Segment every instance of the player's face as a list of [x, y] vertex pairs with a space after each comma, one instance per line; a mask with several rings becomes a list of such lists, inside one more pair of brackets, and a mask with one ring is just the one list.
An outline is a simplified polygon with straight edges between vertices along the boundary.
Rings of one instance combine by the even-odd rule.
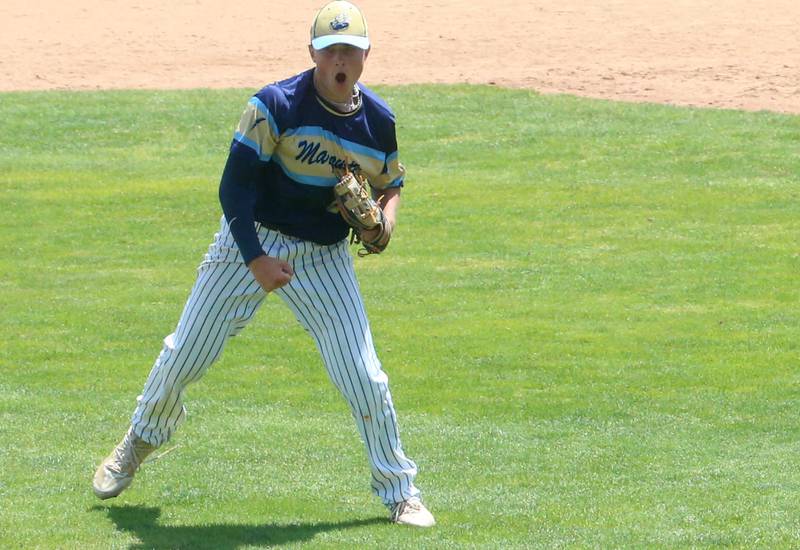
[[321, 50], [316, 50], [309, 46], [311, 57], [316, 66], [314, 80], [317, 91], [329, 100], [337, 102], [345, 102], [349, 100], [352, 94], [353, 87], [360, 77], [364, 67], [369, 51], [345, 44], [335, 44]]

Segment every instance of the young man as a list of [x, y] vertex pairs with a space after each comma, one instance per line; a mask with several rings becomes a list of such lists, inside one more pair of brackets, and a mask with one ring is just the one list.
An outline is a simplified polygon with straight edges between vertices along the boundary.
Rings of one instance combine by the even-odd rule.
[[[165, 338], [164, 346], [146, 382], [125, 437], [98, 468], [92, 485], [99, 499], [115, 497], [128, 487], [144, 458], [168, 440], [184, 417], [183, 393], [186, 386], [200, 378], [221, 353], [227, 340], [245, 327], [269, 292], [281, 297], [315, 341], [331, 379], [348, 402], [371, 463], [371, 488], [389, 509], [392, 522], [428, 528], [435, 523], [413, 482], [418, 469], [402, 450], [388, 380], [377, 357], [354, 270], [347, 239], [349, 228], [333, 205], [333, 186], [343, 170], [365, 176], [379, 199], [389, 236], [396, 222], [404, 171], [398, 160], [394, 116], [389, 108], [376, 94], [358, 82], [370, 49], [366, 21], [356, 6], [344, 1], [333, 1], [322, 8], [313, 20], [309, 50], [314, 68], [261, 89], [247, 104], [233, 139], [219, 189], [223, 213], [220, 229], [200, 266], [198, 277], [174, 333]], [[365, 243], [373, 236], [363, 231]]]

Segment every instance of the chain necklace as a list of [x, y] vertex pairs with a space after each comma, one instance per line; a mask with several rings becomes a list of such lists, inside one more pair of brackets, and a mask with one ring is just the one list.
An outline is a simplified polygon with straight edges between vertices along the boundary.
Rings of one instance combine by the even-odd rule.
[[351, 113], [359, 108], [361, 104], [361, 92], [357, 85], [354, 85], [353, 92], [349, 100], [345, 102], [335, 102], [322, 97], [319, 93], [317, 94], [320, 99], [340, 113], [345, 114]]

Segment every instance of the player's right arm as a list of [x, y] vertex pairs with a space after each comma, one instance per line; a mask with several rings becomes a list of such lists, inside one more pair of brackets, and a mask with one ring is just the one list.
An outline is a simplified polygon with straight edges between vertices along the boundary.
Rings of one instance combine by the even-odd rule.
[[264, 253], [255, 229], [254, 210], [257, 198], [256, 180], [257, 172], [257, 166], [252, 161], [231, 151], [228, 157], [221, 179], [219, 189], [219, 195], [220, 203], [234, 239], [238, 246], [244, 262], [248, 266], [252, 260]]
[[276, 106], [274, 94], [252, 97], [240, 118], [222, 176], [219, 189], [219, 197], [222, 208], [234, 239], [238, 246], [243, 260], [264, 290], [268, 292], [287, 284], [293, 274], [291, 266], [286, 261], [266, 256], [255, 229], [254, 211], [258, 196], [257, 185], [259, 172], [263, 164], [269, 161], [279, 138], [279, 131], [272, 113]]
[[255, 229], [254, 208], [257, 196], [255, 185], [255, 176], [257, 168], [240, 156], [230, 153], [221, 180], [219, 192], [220, 202], [231, 231], [245, 263], [255, 278], [267, 293], [288, 284], [294, 272], [288, 262], [266, 255], [262, 247]]

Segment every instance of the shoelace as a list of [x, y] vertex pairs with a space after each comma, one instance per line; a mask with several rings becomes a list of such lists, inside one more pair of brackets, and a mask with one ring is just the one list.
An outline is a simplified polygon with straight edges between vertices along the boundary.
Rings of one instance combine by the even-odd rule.
[[392, 519], [396, 520], [402, 515], [408, 511], [416, 512], [421, 511], [421, 502], [416, 499], [411, 499], [397, 504], [393, 511]]
[[140, 440], [134, 440], [129, 431], [126, 435], [121, 445], [117, 446], [114, 451], [115, 457], [110, 469], [116, 474], [128, 475], [136, 472], [142, 463], [136, 451], [137, 444], [140, 444], [143, 457], [147, 455], [147, 444]]

